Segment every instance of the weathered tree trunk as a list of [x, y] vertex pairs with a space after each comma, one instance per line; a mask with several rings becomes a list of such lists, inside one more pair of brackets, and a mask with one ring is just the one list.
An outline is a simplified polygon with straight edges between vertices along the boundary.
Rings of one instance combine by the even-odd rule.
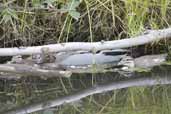
[[60, 52], [67, 51], [65, 52], [74, 51], [78, 51], [82, 50], [87, 51], [94, 51], [111, 49], [126, 48], [134, 46], [141, 45], [149, 43], [156, 41], [158, 41], [162, 39], [166, 39], [171, 38], [171, 28], [167, 28], [167, 29], [156, 30], [152, 30], [145, 34], [143, 34], [139, 36], [131, 38], [121, 39], [123, 40], [108, 41], [104, 41], [91, 43], [79, 42], [72, 42], [68, 43], [54, 44], [39, 46], [28, 47], [10, 48], [0, 48], [0, 56], [6, 56], [23, 55], [30, 55], [38, 53], [41, 53], [41, 49], [44, 47], [48, 47], [50, 50], [50, 52]]

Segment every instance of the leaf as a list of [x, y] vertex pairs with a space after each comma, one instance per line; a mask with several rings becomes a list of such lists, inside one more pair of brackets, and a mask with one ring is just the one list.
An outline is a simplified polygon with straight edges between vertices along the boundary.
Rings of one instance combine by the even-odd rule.
[[67, 3], [67, 4], [60, 9], [69, 11], [73, 10], [76, 10], [76, 7], [78, 7], [80, 3], [80, 1], [76, 0], [72, 0], [72, 1]]
[[9, 15], [11, 15], [12, 18], [17, 19], [18, 19], [18, 17], [16, 11], [12, 9], [8, 9], [9, 13], [8, 11]]
[[55, 2], [57, 0], [46, 0], [43, 2], [50, 3], [51, 3], [51, 4]]
[[1, 25], [3, 22], [6, 23], [11, 20], [11, 16], [7, 15], [4, 15], [0, 22]]
[[13, 19], [18, 19], [18, 17], [15, 10], [9, 8], [5, 8], [7, 9], [4, 9], [1, 13], [2, 18], [0, 22], [0, 25], [3, 21], [4, 23], [11, 22], [12, 25], [13, 23]]
[[61, 8], [61, 10], [64, 14], [64, 12], [68, 12], [70, 16], [77, 20], [80, 18], [80, 13], [76, 11], [76, 9], [79, 5], [81, 3], [80, 0], [73, 0], [69, 2], [67, 4]]
[[4, 22], [5, 23], [6, 23], [11, 20], [11, 15], [9, 13], [8, 8], [6, 9], [4, 9], [1, 14], [1, 16], [4, 18], [2, 18], [0, 23]]
[[73, 0], [67, 4], [68, 9], [71, 10], [75, 10], [77, 6], [78, 7], [80, 3], [80, 1], [74, 0]]
[[40, 0], [32, 0], [32, 3], [34, 7], [39, 7], [41, 4]]
[[80, 18], [80, 13], [76, 11], [69, 11], [70, 16], [77, 20]]

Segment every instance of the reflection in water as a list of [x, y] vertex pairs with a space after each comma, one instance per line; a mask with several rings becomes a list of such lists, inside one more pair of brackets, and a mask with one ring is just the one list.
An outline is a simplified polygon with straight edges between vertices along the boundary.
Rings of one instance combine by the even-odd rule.
[[[1, 80], [3, 85], [1, 85], [1, 111], [6, 112], [8, 106], [8, 110], [16, 107], [20, 107], [20, 110], [17, 110], [17, 112], [26, 110], [31, 112], [48, 108], [52, 106], [57, 106], [63, 104], [62, 106], [48, 110], [52, 113], [67, 113], [69, 112], [74, 114], [78, 113], [89, 114], [110, 112], [117, 113], [132, 113], [138, 111], [146, 112], [151, 111], [157, 112], [161, 107], [163, 104], [162, 111], [167, 112], [171, 111], [169, 107], [171, 102], [170, 88], [169, 85], [161, 86], [156, 86], [148, 87], [143, 85], [153, 85], [161, 83], [162, 84], [171, 84], [171, 76], [170, 78], [171, 71], [169, 71], [170, 67], [166, 66], [154, 68], [152, 72], [139, 73], [135, 73], [133, 77], [129, 78], [123, 77], [118, 74], [109, 73], [99, 74], [95, 74], [98, 76], [93, 76], [90, 74], [73, 75], [70, 79], [57, 79], [53, 78], [46, 80], [35, 79], [35, 78], [22, 79], [19, 81], [7, 81]], [[71, 105], [65, 104], [76, 100], [80, 101]], [[79, 99], [90, 95], [93, 95], [93, 96], [80, 100]], [[45, 101], [42, 103], [35, 104], [36, 102], [40, 102]], [[105, 91], [110, 91], [112, 92], [103, 93]], [[94, 95], [96, 93], [101, 93], [103, 94]], [[142, 87], [134, 87], [136, 86], [144, 86]], [[23, 105], [27, 106], [23, 109]], [[132, 88], [126, 88], [130, 86]], [[52, 98], [54, 100], [48, 100]], [[110, 90], [115, 90], [114, 92]], [[39, 112], [42, 113], [43, 111]]]

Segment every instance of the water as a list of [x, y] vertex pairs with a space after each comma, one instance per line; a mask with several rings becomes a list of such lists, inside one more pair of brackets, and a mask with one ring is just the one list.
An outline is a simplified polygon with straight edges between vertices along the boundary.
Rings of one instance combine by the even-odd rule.
[[[109, 84], [115, 82], [119, 82], [127, 80], [134, 80], [138, 78], [147, 78], [152, 77], [156, 79], [164, 77], [170, 77], [171, 72], [170, 70], [171, 66], [159, 66], [161, 67], [156, 67], [150, 72], [146, 72], [136, 73], [131, 77], [125, 77], [117, 73], [105, 73], [93, 74], [89, 73], [87, 74], [73, 74], [71, 78], [52, 78], [44, 79], [36, 77], [24, 77], [18, 80], [12, 79], [0, 79], [0, 112], [4, 113], [10, 110], [19, 109], [26, 109], [30, 106], [30, 109], [35, 110], [39, 103], [43, 103], [41, 108], [45, 108], [45, 110], [41, 110], [31, 113], [36, 114], [96, 114], [119, 114], [117, 113], [124, 114], [149, 114], [147, 113], [154, 114], [171, 114], [171, 88], [170, 84], [164, 85], [144, 86], [128, 87], [100, 93], [92, 95], [88, 95], [88, 96], [81, 99], [76, 102], [70, 103], [64, 103], [63, 105], [57, 106], [51, 108], [47, 108], [51, 103], [53, 101], [61, 99], [65, 96], [72, 95], [85, 92], [86, 95], [89, 91], [84, 91], [93, 87], [93, 91], [96, 91], [100, 85], [104, 85]], [[63, 98], [69, 101], [75, 100], [74, 98], [70, 99], [67, 97]]]

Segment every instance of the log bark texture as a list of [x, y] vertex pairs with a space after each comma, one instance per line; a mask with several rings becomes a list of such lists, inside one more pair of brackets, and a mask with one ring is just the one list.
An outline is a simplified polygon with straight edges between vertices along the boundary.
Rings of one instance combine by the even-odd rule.
[[131, 38], [127, 38], [120, 40], [109, 41], [93, 42], [70, 42], [66, 43], [54, 44], [39, 46], [26, 47], [6, 48], [0, 48], [0, 56], [6, 56], [23, 55], [30, 55], [38, 53], [41, 53], [41, 49], [45, 47], [48, 47], [50, 50], [50, 52], [62, 52], [67, 51], [65, 52], [74, 51], [78, 51], [82, 50], [87, 51], [91, 51], [106, 50], [111, 49], [126, 48], [134, 46], [141, 45], [149, 43], [156, 41], [158, 41], [162, 39], [167, 39], [171, 38], [171, 28], [167, 28], [167, 29], [156, 30], [152, 30], [146, 33], [139, 36], [138, 36]]

